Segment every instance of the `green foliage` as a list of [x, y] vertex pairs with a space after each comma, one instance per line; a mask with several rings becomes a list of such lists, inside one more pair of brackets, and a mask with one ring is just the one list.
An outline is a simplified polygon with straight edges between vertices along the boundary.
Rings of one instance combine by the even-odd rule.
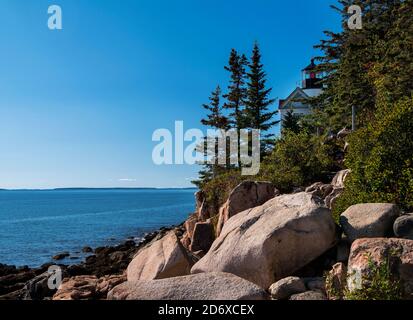
[[[385, 76], [385, 84], [393, 102], [403, 97], [410, 97], [413, 87], [411, 76], [413, 69], [413, 35], [412, 0], [339, 0], [339, 7], [334, 7], [341, 15], [343, 26], [343, 30], [339, 32], [324, 32], [328, 37], [315, 47], [319, 49], [324, 53], [317, 59], [321, 62], [318, 66], [319, 70], [328, 73], [324, 81], [326, 86], [324, 93], [312, 101], [314, 107], [317, 111], [312, 125], [322, 130], [336, 132], [342, 128], [351, 126], [351, 115], [352, 105], [357, 107], [357, 127], [362, 128], [370, 122], [376, 110], [377, 102], [377, 95], [374, 76], [371, 71], [375, 68], [380, 67], [379, 72]], [[363, 12], [363, 28], [359, 30], [350, 30], [347, 26], [348, 15], [347, 8], [354, 4], [361, 5]]]
[[238, 185], [243, 181], [249, 178], [245, 176], [242, 176], [239, 170], [235, 169], [229, 169], [224, 172], [208, 182], [203, 185], [202, 189], [205, 195], [207, 202], [212, 209], [212, 212], [218, 213], [219, 209], [225, 202], [229, 196], [230, 192]]
[[264, 66], [261, 62], [261, 53], [258, 44], [254, 44], [253, 52], [249, 66], [250, 70], [247, 74], [248, 81], [247, 84], [247, 94], [245, 103], [244, 118], [245, 127], [261, 130], [261, 149], [264, 155], [271, 146], [270, 139], [273, 139], [275, 135], [267, 132], [280, 121], [274, 121], [273, 118], [279, 111], [270, 111], [269, 108], [274, 104], [275, 100], [270, 98], [269, 97], [273, 88], [267, 88], [266, 83], [266, 74], [264, 70]]
[[283, 119], [282, 124], [282, 131], [289, 131], [298, 134], [301, 130], [299, 123], [300, 118], [298, 115], [294, 114], [294, 112], [290, 110], [290, 111], [287, 112]]
[[[223, 114], [223, 108], [221, 105], [221, 89], [218, 85], [209, 98], [209, 103], [203, 105], [203, 108], [208, 111], [206, 118], [201, 120], [202, 124], [211, 128], [215, 129], [226, 130], [229, 126], [229, 121], [227, 117]], [[221, 172], [225, 170], [225, 166], [219, 165], [217, 159], [214, 164], [204, 164], [202, 170], [199, 171], [199, 179], [191, 182], [199, 188], [201, 188], [206, 183], [211, 180]], [[215, 156], [215, 154], [208, 154], [208, 150], [207, 146], [209, 141], [206, 137], [201, 145], [197, 146], [196, 151], [203, 153], [206, 158]], [[217, 142], [213, 141], [216, 145], [215, 149], [218, 150]]]
[[297, 187], [305, 186], [316, 181], [325, 181], [328, 174], [334, 165], [332, 158], [329, 154], [331, 150], [329, 145], [325, 143], [324, 139], [319, 137], [313, 136], [305, 132], [295, 133], [286, 131], [281, 138], [277, 140], [275, 148], [273, 152], [264, 162], [261, 167], [260, 180], [271, 181], [278, 188], [282, 191], [288, 192]]
[[342, 274], [341, 279], [335, 279], [333, 275], [327, 272], [324, 275], [325, 283], [325, 287], [328, 299], [331, 300], [342, 300], [344, 297], [347, 288], [346, 284], [347, 276], [346, 274]]
[[369, 257], [368, 275], [364, 276], [361, 282], [362, 283], [361, 288], [351, 291], [346, 290], [345, 296], [345, 300], [376, 300], [380, 301], [389, 300], [401, 300], [403, 297], [403, 292], [401, 282], [393, 276], [391, 269], [390, 259], [386, 259], [385, 263], [377, 264]]
[[223, 97], [228, 101], [224, 104], [224, 108], [229, 111], [229, 115], [230, 123], [232, 128], [241, 129], [245, 127], [243, 119], [243, 108], [245, 103], [246, 95], [245, 80], [246, 82], [246, 67], [248, 63], [248, 60], [245, 55], [241, 55], [233, 48], [230, 55], [228, 66], [224, 67], [230, 74], [230, 82], [228, 88], [228, 92]]
[[216, 213], [213, 217], [210, 218], [212, 226], [213, 226], [213, 232], [214, 238], [216, 237], [218, 229], [219, 215], [217, 210]]
[[[265, 156], [270, 151], [273, 144], [273, 134], [268, 133], [273, 126], [279, 122], [272, 120], [277, 111], [269, 111], [270, 106], [275, 102], [270, 98], [271, 88], [267, 88], [266, 83], [266, 74], [264, 70], [264, 66], [261, 62], [261, 54], [258, 45], [255, 44], [250, 63], [244, 54], [240, 54], [234, 49], [231, 51], [228, 64], [225, 68], [230, 74], [230, 78], [226, 93], [222, 95], [226, 102], [221, 106], [221, 90], [219, 86], [216, 89], [210, 96], [208, 104], [204, 104], [203, 107], [207, 112], [206, 118], [202, 119], [201, 123], [206, 126], [218, 130], [236, 129], [238, 133], [238, 159], [241, 158], [240, 153], [241, 147], [240, 134], [240, 130], [245, 128], [261, 130], [261, 156]], [[241, 168], [241, 161], [238, 160], [238, 164], [234, 165], [230, 160], [230, 144], [227, 140], [226, 156], [226, 165], [216, 163], [212, 164], [204, 164], [199, 173], [199, 178], [191, 183], [201, 189], [206, 188], [209, 183], [222, 174], [234, 170], [234, 167]], [[197, 147], [197, 151], [204, 153], [205, 158], [210, 159], [218, 159], [223, 153], [218, 146], [218, 143], [210, 140], [215, 138], [210, 137], [205, 139], [201, 145]], [[216, 143], [215, 152], [206, 149], [207, 144]], [[222, 152], [219, 156], [218, 152]]]
[[221, 94], [221, 89], [218, 85], [215, 90], [214, 90], [209, 98], [209, 103], [203, 105], [203, 108], [208, 111], [206, 119], [201, 119], [201, 123], [206, 126], [219, 129], [227, 129], [229, 125], [228, 123], [229, 121], [227, 117], [223, 113], [222, 107], [220, 102]]
[[346, 160], [346, 164], [352, 171], [345, 184], [346, 186], [344, 194], [338, 199], [334, 211], [336, 216], [354, 204], [366, 202], [384, 202], [395, 203], [407, 211], [413, 210], [413, 141], [412, 137], [413, 129], [413, 98], [401, 100], [394, 105], [386, 103], [377, 110], [377, 119], [370, 124], [351, 135], [349, 140], [350, 146]]

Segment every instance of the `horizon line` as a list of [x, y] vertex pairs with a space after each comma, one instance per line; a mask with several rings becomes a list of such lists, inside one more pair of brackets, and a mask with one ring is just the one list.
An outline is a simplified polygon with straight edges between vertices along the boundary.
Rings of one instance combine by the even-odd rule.
[[197, 189], [197, 187], [193, 186], [195, 187], [69, 187], [47, 188], [0, 188], [0, 191], [53, 191], [76, 190], [186, 190]]

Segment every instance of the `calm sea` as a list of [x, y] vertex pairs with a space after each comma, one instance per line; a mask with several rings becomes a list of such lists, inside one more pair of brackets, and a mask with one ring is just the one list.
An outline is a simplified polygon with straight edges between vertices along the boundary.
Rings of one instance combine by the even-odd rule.
[[0, 263], [20, 266], [27, 265], [31, 267], [36, 267], [51, 261], [51, 257], [59, 252], [69, 251], [72, 255], [72, 259], [66, 259], [64, 263], [78, 263], [82, 257], [81, 251], [84, 246], [94, 247], [117, 244], [132, 236], [138, 238], [146, 233], [164, 226], [176, 225], [184, 221], [190, 213], [194, 211], [194, 190], [55, 190], [51, 191], [0, 191]]

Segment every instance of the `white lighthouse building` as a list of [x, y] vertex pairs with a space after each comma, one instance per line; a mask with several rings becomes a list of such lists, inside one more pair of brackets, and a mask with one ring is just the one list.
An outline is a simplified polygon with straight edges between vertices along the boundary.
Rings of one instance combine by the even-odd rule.
[[286, 99], [280, 99], [279, 104], [279, 110], [281, 122], [281, 128], [282, 126], [282, 122], [287, 113], [290, 111], [299, 116], [303, 115], [307, 115], [311, 113], [311, 108], [309, 104], [304, 101], [310, 98], [315, 97], [321, 94], [323, 89], [323, 85], [321, 82], [322, 78], [322, 74], [316, 71], [316, 66], [313, 58], [310, 64], [302, 70], [302, 83], [301, 87], [297, 87]]

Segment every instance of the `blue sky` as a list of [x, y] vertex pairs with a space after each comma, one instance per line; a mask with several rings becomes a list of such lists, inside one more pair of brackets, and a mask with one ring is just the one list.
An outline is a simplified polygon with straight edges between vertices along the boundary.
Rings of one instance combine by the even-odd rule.
[[[0, 0], [0, 188], [109, 187], [189, 187], [191, 179], [197, 176], [198, 166], [156, 166], [152, 160], [152, 133], [159, 128], [173, 129], [175, 120], [184, 120], [185, 129], [200, 128], [199, 120], [203, 115], [201, 104], [206, 102], [211, 90], [217, 85], [226, 86], [228, 75], [223, 68], [233, 47], [249, 55], [254, 41], [259, 41], [274, 98], [285, 98], [300, 79], [300, 71], [316, 53], [312, 46], [323, 37], [322, 30], [338, 30], [340, 17], [328, 7], [334, 0], [302, 0], [284, 1], [270, 0], [242, 1], [156, 0], [146, 1], [116, 0]], [[47, 8], [54, 4], [61, 5], [63, 12], [63, 31], [52, 31], [47, 28]]]

